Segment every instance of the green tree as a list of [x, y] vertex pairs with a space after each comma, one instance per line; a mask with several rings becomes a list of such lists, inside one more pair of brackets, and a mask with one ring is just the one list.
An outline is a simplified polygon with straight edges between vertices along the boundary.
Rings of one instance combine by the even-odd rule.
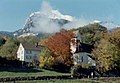
[[6, 40], [2, 37], [0, 35], [0, 45], [1, 47], [4, 43], [5, 45]]
[[80, 33], [82, 38], [82, 42], [89, 44], [91, 44], [98, 43], [100, 40], [104, 32], [105, 34], [107, 32], [107, 28], [97, 23], [93, 23], [95, 24], [90, 24], [83, 27], [80, 27], [79, 29], [79, 33]]
[[25, 36], [27, 37], [22, 37], [18, 38], [19, 42], [24, 43], [32, 44], [32, 45], [37, 43], [38, 41], [39, 43], [39, 38], [34, 36]]
[[15, 59], [16, 57], [16, 55], [19, 43], [17, 40], [12, 38], [8, 38], [4, 45], [2, 47], [1, 45], [0, 52], [0, 56], [5, 57], [12, 59]]

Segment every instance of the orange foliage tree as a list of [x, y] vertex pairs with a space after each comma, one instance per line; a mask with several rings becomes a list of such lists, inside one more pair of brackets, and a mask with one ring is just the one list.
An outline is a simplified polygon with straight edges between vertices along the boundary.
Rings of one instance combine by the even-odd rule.
[[54, 57], [54, 62], [56, 63], [57, 62], [62, 63], [68, 66], [70, 66], [72, 63], [71, 55], [70, 50], [70, 44], [71, 38], [75, 37], [74, 36], [74, 33], [72, 31], [62, 30], [61, 31], [56, 33], [52, 36], [45, 40], [44, 41], [43, 45], [49, 48], [53, 54], [52, 57]]

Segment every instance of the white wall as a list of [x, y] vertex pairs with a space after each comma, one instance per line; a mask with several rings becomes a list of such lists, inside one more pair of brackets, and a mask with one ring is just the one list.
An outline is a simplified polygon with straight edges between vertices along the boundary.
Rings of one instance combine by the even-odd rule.
[[17, 57], [20, 61], [24, 61], [25, 60], [24, 55], [25, 52], [23, 47], [21, 43], [20, 45], [17, 52]]
[[[17, 52], [17, 59], [21, 60], [19, 61], [32, 62], [34, 59], [38, 61], [39, 59], [39, 55], [40, 51], [30, 50], [25, 50], [23, 46], [22, 45], [21, 43], [20, 45]], [[31, 53], [27, 53], [27, 51], [31, 51]], [[36, 57], [35, 58], [35, 56], [36, 56]]]
[[[27, 50], [25, 50], [25, 61], [28, 62], [32, 62], [33, 60], [37, 60], [38, 62], [39, 58], [39, 55], [40, 51]], [[31, 51], [31, 53], [27, 53], [27, 51]]]
[[94, 60], [88, 56], [88, 53], [82, 52], [81, 53], [77, 53], [73, 54], [74, 64], [84, 64], [82, 65], [87, 64], [92, 66], [96, 66], [96, 64]]
[[73, 43], [74, 42], [70, 42], [70, 47], [71, 53], [75, 53], [76, 51], [77, 46], [76, 43], [77, 43], [76, 40], [78, 39], [74, 38], [73, 38], [70, 40], [75, 42]]

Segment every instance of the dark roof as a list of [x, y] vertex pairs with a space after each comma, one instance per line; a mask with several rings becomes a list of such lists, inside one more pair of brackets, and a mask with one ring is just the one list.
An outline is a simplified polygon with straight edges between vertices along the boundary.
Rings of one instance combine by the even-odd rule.
[[94, 58], [92, 55], [88, 55], [91, 59], [95, 60], [95, 56]]
[[26, 43], [20, 43], [23, 45], [24, 49], [29, 50], [40, 51], [41, 50], [41, 46], [36, 44], [37, 45], [34, 45]]
[[80, 43], [80, 46], [79, 44], [75, 53], [84, 52], [91, 53], [93, 48], [95, 47], [92, 45], [87, 44], [83, 43]]

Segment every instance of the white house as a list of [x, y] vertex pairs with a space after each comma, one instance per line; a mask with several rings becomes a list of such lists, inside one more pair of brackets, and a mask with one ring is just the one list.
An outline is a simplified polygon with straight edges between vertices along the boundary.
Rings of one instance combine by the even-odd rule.
[[90, 58], [91, 54], [84, 52], [79, 52], [81, 53], [77, 53], [73, 54], [74, 64], [77, 65], [75, 64], [87, 65], [92, 66], [96, 66], [95, 59], [94, 61], [91, 57]]
[[71, 52], [73, 55], [74, 64], [76, 65], [77, 64], [81, 64], [85, 65], [88, 64], [86, 65], [96, 66], [96, 62], [95, 61], [92, 57], [91, 52], [93, 47], [94, 46], [83, 43], [81, 43], [81, 39], [79, 34], [77, 33], [79, 32], [75, 32], [76, 36], [73, 38], [71, 40], [70, 46]]
[[39, 56], [40, 50], [41, 49], [39, 45], [38, 44], [34, 45], [26, 44], [20, 43], [17, 53], [17, 58], [18, 60], [27, 62], [38, 61], [39, 60]]

